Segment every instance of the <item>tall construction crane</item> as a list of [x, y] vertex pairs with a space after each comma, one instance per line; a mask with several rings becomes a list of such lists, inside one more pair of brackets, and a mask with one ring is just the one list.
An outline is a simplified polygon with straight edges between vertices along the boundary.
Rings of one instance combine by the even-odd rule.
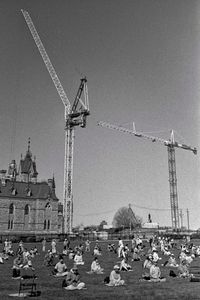
[[[64, 106], [65, 118], [65, 145], [64, 168], [64, 177], [63, 200], [63, 216], [64, 220], [63, 231], [66, 234], [72, 232], [73, 216], [73, 195], [72, 191], [73, 175], [73, 158], [74, 136], [74, 129], [76, 126], [85, 127], [86, 125], [86, 117], [90, 114], [89, 109], [87, 82], [87, 78], [82, 78], [77, 94], [72, 106], [69, 101], [62, 85], [51, 62], [49, 57], [41, 40], [39, 36], [32, 20], [28, 12], [22, 9], [21, 10], [23, 16], [30, 31], [41, 56], [54, 84], [59, 95], [62, 101]], [[80, 99], [83, 94], [84, 99], [82, 100]]]
[[169, 140], [165, 140], [161, 138], [148, 135], [145, 134], [141, 132], [137, 132], [135, 128], [135, 124], [133, 127], [133, 130], [128, 129], [121, 126], [114, 125], [107, 122], [102, 122], [102, 121], [97, 124], [100, 126], [115, 130], [136, 136], [137, 137], [148, 139], [152, 141], [153, 142], [159, 142], [167, 146], [168, 154], [168, 162], [169, 174], [170, 196], [171, 212], [172, 228], [176, 230], [179, 229], [179, 214], [178, 203], [177, 184], [176, 171], [175, 152], [175, 148], [179, 148], [192, 151], [195, 154], [197, 154], [197, 149], [187, 145], [179, 143], [175, 141], [174, 136], [173, 129], [171, 132], [171, 136]]

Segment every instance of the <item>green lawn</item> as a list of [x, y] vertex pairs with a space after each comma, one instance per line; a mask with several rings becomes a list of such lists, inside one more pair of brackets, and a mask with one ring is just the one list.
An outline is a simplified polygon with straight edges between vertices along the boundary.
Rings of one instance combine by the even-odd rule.
[[[159, 283], [139, 282], [142, 272], [142, 262], [131, 262], [133, 268], [133, 272], [123, 272], [121, 277], [125, 280], [126, 285], [122, 287], [108, 287], [103, 284], [104, 277], [108, 275], [112, 269], [113, 265], [117, 263], [118, 259], [116, 254], [107, 252], [107, 242], [100, 242], [101, 244], [103, 255], [98, 258], [101, 265], [105, 270], [105, 273], [100, 275], [90, 275], [85, 272], [90, 270], [90, 266], [93, 259], [92, 252], [88, 253], [85, 253], [83, 257], [85, 262], [85, 266], [79, 266], [79, 271], [81, 275], [82, 281], [86, 283], [87, 289], [79, 291], [67, 291], [62, 289], [62, 279], [55, 278], [50, 275], [52, 267], [45, 267], [43, 264], [44, 255], [41, 251], [41, 244], [36, 244], [40, 254], [33, 259], [33, 266], [35, 267], [38, 277], [37, 282], [38, 288], [41, 292], [41, 296], [31, 298], [34, 299], [48, 300], [71, 299], [110, 299], [145, 299], [149, 300], [153, 299], [200, 299], [200, 283], [196, 282], [191, 282], [187, 279], [173, 278], [169, 277], [169, 268], [165, 268], [161, 267], [162, 275], [167, 278], [166, 282]], [[19, 284], [19, 280], [12, 280], [12, 267], [13, 257], [0, 266], [0, 300], [15, 299], [19, 299], [19, 298], [7, 296], [10, 294], [18, 292]], [[199, 267], [200, 272], [200, 258], [195, 258], [191, 266]], [[73, 262], [65, 258], [65, 262], [69, 269], [73, 266]], [[58, 243], [57, 249], [61, 252], [63, 247], [63, 243]], [[24, 244], [29, 250], [33, 244]], [[166, 257], [160, 262], [160, 266], [165, 261]], [[93, 249], [94, 242], [91, 245], [91, 249]], [[177, 256], [178, 252], [176, 249], [175, 253]], [[51, 244], [47, 243], [47, 248]], [[16, 249], [16, 245], [14, 243], [14, 249]]]

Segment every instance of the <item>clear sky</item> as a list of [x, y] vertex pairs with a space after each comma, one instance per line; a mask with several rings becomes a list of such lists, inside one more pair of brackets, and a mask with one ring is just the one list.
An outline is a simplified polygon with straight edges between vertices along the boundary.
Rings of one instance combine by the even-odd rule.
[[[197, 0], [43, 0], [0, 0], [0, 84], [1, 90], [0, 113], [0, 168], [6, 170], [11, 159], [15, 159], [19, 163], [21, 153], [25, 155], [29, 136], [31, 140], [31, 151], [35, 156], [40, 179], [46, 179], [55, 176], [57, 196], [61, 201], [63, 196], [64, 134], [64, 108], [22, 16], [20, 9], [27, 10], [30, 14], [71, 103], [73, 101], [82, 76], [87, 75], [91, 116], [89, 116], [86, 129], [76, 128], [75, 135], [73, 190], [74, 200], [74, 224], [99, 224], [103, 219], [110, 223], [117, 209], [130, 203], [134, 212], [146, 221], [149, 212], [154, 222], [164, 225], [171, 225], [168, 173], [167, 148], [161, 144], [138, 138], [97, 126], [97, 122], [101, 120], [131, 128], [132, 121], [136, 123], [137, 130], [164, 138], [169, 139], [171, 129], [175, 129], [175, 140], [199, 148], [200, 118], [199, 98], [200, 94], [200, 4]], [[190, 213], [190, 227], [196, 229], [200, 227], [200, 178], [199, 155], [195, 156], [192, 152], [176, 148], [176, 159], [179, 208], [183, 209], [183, 223], [187, 227], [186, 208]]]

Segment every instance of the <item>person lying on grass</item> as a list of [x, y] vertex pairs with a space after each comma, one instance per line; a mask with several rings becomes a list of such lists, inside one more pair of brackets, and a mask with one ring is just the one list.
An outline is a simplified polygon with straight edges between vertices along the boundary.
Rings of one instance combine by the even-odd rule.
[[121, 286], [125, 284], [125, 281], [121, 279], [120, 271], [120, 267], [117, 265], [116, 264], [113, 268], [113, 269], [110, 274], [109, 281], [109, 283], [105, 285], [109, 286], [113, 286], [111, 287], [117, 286]]
[[66, 276], [68, 272], [67, 271], [67, 267], [65, 263], [64, 262], [63, 256], [61, 254], [59, 257], [59, 261], [55, 266], [53, 272], [52, 272], [55, 277], [61, 277]]
[[79, 290], [85, 288], [85, 283], [80, 281], [80, 275], [78, 271], [78, 269], [76, 265], [74, 265], [72, 269], [68, 273], [65, 279], [63, 280], [62, 287], [66, 289], [67, 290]]

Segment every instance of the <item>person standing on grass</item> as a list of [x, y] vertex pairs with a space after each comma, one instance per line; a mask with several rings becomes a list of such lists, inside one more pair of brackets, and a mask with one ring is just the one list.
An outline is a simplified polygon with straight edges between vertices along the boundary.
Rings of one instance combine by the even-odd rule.
[[121, 254], [123, 247], [124, 247], [123, 242], [121, 238], [119, 238], [118, 245], [118, 258], [122, 257], [121, 256]]
[[4, 243], [4, 250], [7, 255], [9, 248], [9, 242], [7, 238]]
[[56, 254], [57, 250], [56, 252], [56, 241], [54, 238], [51, 243], [51, 248], [52, 246], [51, 252], [54, 254]]
[[45, 252], [46, 248], [46, 240], [44, 236], [44, 239], [42, 241], [42, 252]]
[[85, 252], [90, 252], [90, 241], [87, 239], [85, 242]]

